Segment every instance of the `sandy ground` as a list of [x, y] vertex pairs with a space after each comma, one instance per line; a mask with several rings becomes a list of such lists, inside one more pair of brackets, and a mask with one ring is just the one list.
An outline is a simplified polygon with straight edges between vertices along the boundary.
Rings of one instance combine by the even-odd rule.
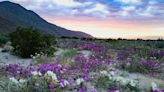
[[116, 71], [116, 75], [114, 76], [118, 76], [121, 75], [126, 79], [138, 80], [139, 81], [139, 85], [138, 85], [141, 89], [145, 89], [149, 90], [151, 87], [151, 83], [154, 82], [161, 88], [164, 88], [164, 80], [159, 79], [151, 77], [151, 76], [146, 75], [138, 73], [131, 73], [124, 71], [116, 69], [115, 73]]
[[[129, 73], [125, 71], [117, 70], [117, 72], [116, 76], [124, 73], [125, 74], [124, 77], [128, 79], [138, 79], [139, 81], [139, 85], [142, 89], [143, 88], [147, 89], [151, 87], [151, 82], [155, 82], [156, 83], [160, 86], [164, 86], [164, 81], [159, 79], [154, 78], [152, 77], [137, 73]], [[0, 48], [0, 64], [12, 64], [10, 63], [14, 64], [19, 63], [22, 65], [29, 65], [32, 60], [33, 59], [23, 59], [19, 57], [13, 55], [8, 52], [1, 52], [2, 48]], [[81, 51], [79, 52], [87, 56], [92, 53], [89, 53], [91, 52], [86, 51]], [[65, 51], [61, 49], [57, 51], [56, 54], [56, 55], [60, 55]]]
[[18, 63], [22, 65], [26, 65], [31, 64], [29, 63], [33, 60], [31, 59], [23, 59], [17, 56], [15, 56], [11, 54], [8, 52], [1, 52], [2, 50], [2, 48], [0, 48], [0, 64], [14, 64]]

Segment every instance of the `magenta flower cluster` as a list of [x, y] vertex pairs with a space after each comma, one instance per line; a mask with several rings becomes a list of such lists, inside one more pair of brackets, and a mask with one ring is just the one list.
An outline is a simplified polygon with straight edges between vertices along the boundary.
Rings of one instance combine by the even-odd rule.
[[151, 57], [162, 58], [164, 57], [164, 50], [151, 50], [149, 53], [149, 54]]
[[78, 48], [80, 50], [88, 50], [98, 52], [103, 52], [103, 53], [108, 51], [109, 48], [106, 47], [101, 45], [98, 45], [94, 43], [88, 43], [84, 42], [78, 43], [80, 42], [68, 42], [63, 45], [68, 48], [68, 47], [73, 48]]
[[152, 60], [142, 60], [141, 63], [144, 67], [146, 69], [151, 71], [152, 70], [158, 70], [160, 67], [161, 69], [161, 67], [163, 63], [163, 62], [156, 61]]
[[79, 54], [75, 56], [75, 61], [74, 63], [75, 65], [71, 67], [75, 69], [72, 70], [78, 70], [78, 73], [79, 71], [81, 77], [83, 77], [86, 81], [89, 80], [89, 72], [98, 70], [102, 70], [100, 69], [107, 65], [112, 64], [112, 62], [110, 58], [110, 56], [106, 55], [98, 55], [98, 53], [96, 54], [92, 54], [90, 55], [86, 58], [84, 55], [80, 54]]
[[32, 76], [31, 72], [35, 71], [39, 71], [43, 74], [44, 74], [48, 71], [52, 71], [57, 74], [60, 75], [66, 74], [66, 72], [68, 69], [69, 68], [60, 64], [45, 64], [31, 65], [24, 67], [26, 66], [22, 66], [18, 64], [10, 64], [5, 67], [6, 73], [8, 76], [18, 77], [27, 78]]

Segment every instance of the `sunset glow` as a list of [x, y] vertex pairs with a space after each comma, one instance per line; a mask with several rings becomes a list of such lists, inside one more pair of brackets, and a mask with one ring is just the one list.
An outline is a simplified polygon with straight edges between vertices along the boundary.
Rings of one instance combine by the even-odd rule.
[[102, 38], [120, 38], [118, 37], [125, 38], [147, 38], [151, 37], [151, 39], [158, 38], [164, 38], [164, 1], [162, 0], [10, 0], [10, 1], [21, 4], [23, 6], [30, 10], [32, 10], [38, 14], [43, 18], [49, 22], [67, 29], [77, 31], [81, 31], [90, 34], [95, 37]]
[[[164, 36], [164, 29], [163, 24], [157, 24], [141, 22], [137, 22], [116, 20], [103, 20], [99, 19], [85, 18], [73, 18], [55, 17], [51, 17], [45, 16], [44, 18], [48, 21], [55, 24], [59, 25], [68, 29], [79, 31], [82, 31], [90, 34], [96, 37], [103, 38], [116, 38], [120, 37], [125, 38], [134, 38], [132, 39], [139, 38], [144, 38], [148, 36], [157, 36], [161, 37]], [[154, 39], [153, 37], [152, 39]]]

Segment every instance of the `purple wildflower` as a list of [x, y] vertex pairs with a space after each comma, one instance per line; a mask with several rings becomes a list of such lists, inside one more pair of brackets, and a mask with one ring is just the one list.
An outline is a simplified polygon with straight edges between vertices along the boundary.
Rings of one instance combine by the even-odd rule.
[[47, 86], [51, 89], [54, 89], [55, 87], [56, 86], [52, 83]]

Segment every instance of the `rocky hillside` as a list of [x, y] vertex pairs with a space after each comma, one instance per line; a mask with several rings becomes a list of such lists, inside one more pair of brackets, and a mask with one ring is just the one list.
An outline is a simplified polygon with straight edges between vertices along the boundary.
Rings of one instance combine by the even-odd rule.
[[80, 38], [84, 37], [88, 38], [92, 37], [92, 36], [82, 32], [73, 31], [69, 30], [66, 29], [53, 24], [49, 23], [45, 20], [40, 17], [39, 15], [34, 12], [30, 10], [25, 9], [25, 8], [18, 4], [7, 1], [2, 1], [4, 2], [0, 2], [0, 33], [8, 33], [14, 31], [18, 26], [27, 27], [33, 27], [38, 29], [43, 32], [47, 33], [54, 34], [54, 35], [59, 37], [59, 36], [76, 37], [80, 37]]

